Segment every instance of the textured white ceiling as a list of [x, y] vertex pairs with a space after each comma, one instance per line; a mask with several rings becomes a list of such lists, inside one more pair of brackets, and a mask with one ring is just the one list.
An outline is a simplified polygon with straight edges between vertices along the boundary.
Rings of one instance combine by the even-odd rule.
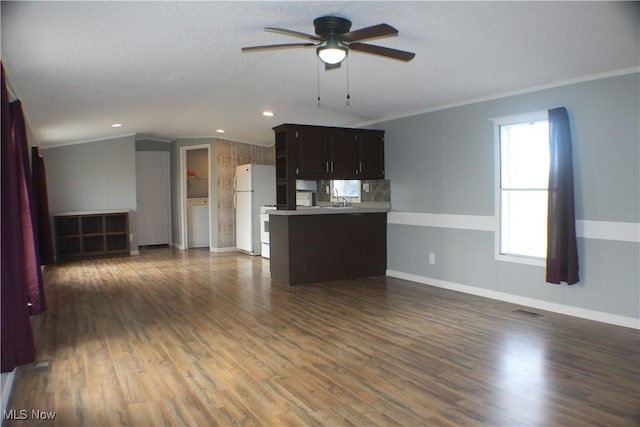
[[[216, 128], [227, 130], [223, 138], [269, 145], [273, 140], [272, 127], [281, 123], [301, 123], [342, 126], [355, 126], [385, 118], [404, 116], [443, 105], [586, 76], [640, 66], [640, 8], [638, 2], [315, 2], [16, 2], [2, 1], [2, 59], [13, 92], [22, 100], [30, 125], [42, 147], [134, 133], [154, 135], [163, 138], [217, 136]], [[346, 106], [347, 68], [319, 73], [321, 105], [317, 107], [318, 65], [314, 48], [242, 53], [240, 47], [262, 44], [299, 42], [303, 40], [262, 31], [265, 26], [280, 27], [313, 34], [313, 18], [331, 13], [353, 20], [353, 30], [384, 22], [399, 28], [400, 36], [376, 40], [370, 43], [416, 52], [415, 60], [405, 63], [352, 51], [348, 59], [351, 105]], [[275, 118], [262, 117], [263, 109], [274, 110]], [[113, 122], [125, 123], [121, 129], [110, 128]]]

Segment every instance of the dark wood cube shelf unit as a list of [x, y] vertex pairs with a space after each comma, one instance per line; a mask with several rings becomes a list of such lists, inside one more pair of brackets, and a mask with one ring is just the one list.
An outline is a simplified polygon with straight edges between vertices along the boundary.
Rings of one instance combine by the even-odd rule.
[[76, 214], [66, 214], [54, 215], [57, 256], [57, 261], [66, 261], [79, 259], [116, 256], [125, 256], [130, 254], [129, 233], [129, 215], [127, 210], [123, 212]]

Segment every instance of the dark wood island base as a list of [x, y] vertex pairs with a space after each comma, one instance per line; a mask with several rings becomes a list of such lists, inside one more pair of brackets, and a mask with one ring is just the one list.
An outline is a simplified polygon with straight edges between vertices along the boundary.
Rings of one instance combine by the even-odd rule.
[[351, 210], [331, 211], [336, 213], [320, 214], [284, 214], [280, 211], [270, 215], [271, 278], [276, 282], [291, 285], [385, 275], [387, 256], [387, 212], [362, 212], [358, 209]]

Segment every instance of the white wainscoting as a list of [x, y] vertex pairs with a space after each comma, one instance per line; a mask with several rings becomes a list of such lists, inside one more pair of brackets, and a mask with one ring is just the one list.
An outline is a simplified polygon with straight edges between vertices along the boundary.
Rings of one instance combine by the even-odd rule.
[[[497, 218], [493, 216], [467, 215], [441, 214], [402, 212], [393, 211], [388, 213], [388, 224], [394, 224], [472, 230], [483, 231], [495, 231], [497, 227]], [[576, 230], [577, 236], [582, 238], [632, 242], [640, 244], [640, 223], [617, 222], [609, 221], [576, 220]]]

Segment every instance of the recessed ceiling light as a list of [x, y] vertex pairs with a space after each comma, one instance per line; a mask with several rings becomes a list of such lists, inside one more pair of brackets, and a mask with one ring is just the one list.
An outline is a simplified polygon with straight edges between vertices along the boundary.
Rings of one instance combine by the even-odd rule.
[[115, 123], [111, 125], [111, 127], [116, 128], [122, 127], [124, 125], [120, 123]]
[[226, 132], [222, 129], [217, 129], [216, 132], [219, 133], [224, 133]]
[[271, 111], [266, 110], [268, 111], [263, 111], [263, 116], [269, 117], [273, 117], [274, 115], [275, 114]]

